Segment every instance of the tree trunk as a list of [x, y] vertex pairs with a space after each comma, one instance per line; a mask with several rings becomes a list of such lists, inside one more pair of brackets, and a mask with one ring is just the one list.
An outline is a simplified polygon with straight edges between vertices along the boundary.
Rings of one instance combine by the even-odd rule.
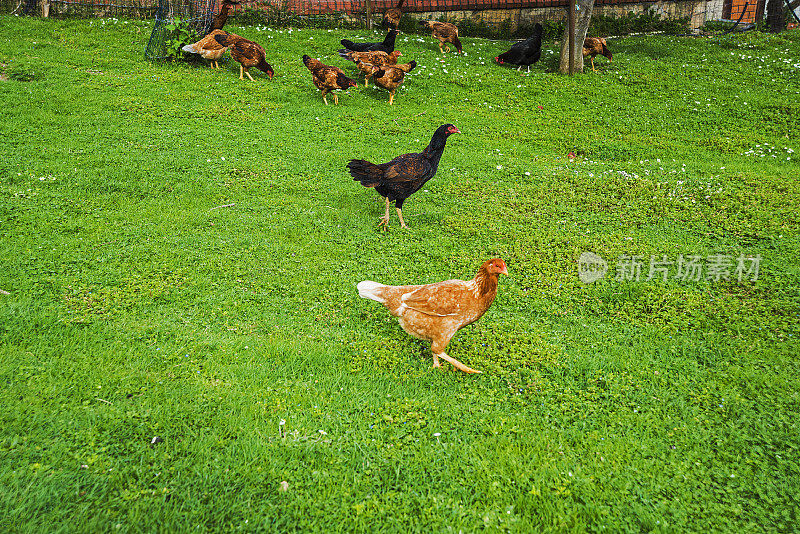
[[[569, 0], [576, 2], [576, 10], [575, 33], [574, 41], [575, 43], [574, 58], [575, 72], [583, 72], [583, 63], [582, 46], [587, 33], [591, 18], [594, 4], [594, 0]], [[559, 71], [562, 73], [569, 73], [569, 54], [568, 50], [569, 36], [569, 25], [566, 24], [562, 38]]]
[[778, 33], [785, 29], [784, 0], [768, 0], [767, 7], [767, 26], [770, 32]]

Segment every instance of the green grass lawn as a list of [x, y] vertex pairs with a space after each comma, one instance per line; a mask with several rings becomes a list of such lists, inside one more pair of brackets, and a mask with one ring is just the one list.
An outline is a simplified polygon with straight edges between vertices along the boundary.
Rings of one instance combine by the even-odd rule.
[[[109, 532], [203, 531], [516, 532], [796, 532], [800, 473], [798, 326], [800, 322], [800, 30], [772, 36], [754, 32], [709, 39], [645, 36], [611, 39], [614, 63], [597, 58], [598, 73], [555, 75], [557, 43], [546, 43], [542, 61], [526, 76], [492, 62], [509, 44], [465, 38], [465, 56], [441, 56], [431, 37], [403, 34], [397, 40], [404, 59], [419, 62], [389, 107], [387, 92], [359, 86], [326, 107], [299, 58], [305, 53], [356, 74], [335, 52], [340, 38], [380, 40], [379, 33], [230, 26], [230, 30], [264, 44], [277, 76], [238, 81], [238, 64], [227, 58], [218, 72], [199, 62], [149, 63], [142, 58], [152, 23], [116, 20], [45, 21], [0, 16], [2, 156], [0, 160], [0, 291], [0, 465], [0, 530], [7, 532]], [[468, 377], [449, 366], [434, 371], [428, 346], [407, 336], [381, 305], [359, 298], [354, 285], [365, 278], [396, 285], [472, 277], [484, 259], [502, 256], [510, 270], [489, 313], [453, 338], [448, 354], [485, 373]], [[352, 180], [344, 165], [354, 157], [380, 162], [424, 148], [436, 127], [449, 121], [464, 133], [450, 137], [437, 176], [403, 206], [409, 230], [377, 231], [383, 199]], [[680, 256], [760, 258], [757, 280], [647, 280], [650, 257], [674, 261]], [[605, 279], [586, 285], [578, 277], [578, 256], [594, 251], [610, 265]], [[614, 280], [620, 257], [642, 256], [640, 280]]]

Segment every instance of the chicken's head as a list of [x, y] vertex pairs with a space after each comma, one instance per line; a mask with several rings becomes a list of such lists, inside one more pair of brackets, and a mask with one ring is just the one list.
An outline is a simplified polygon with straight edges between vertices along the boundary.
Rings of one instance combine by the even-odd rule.
[[489, 274], [497, 275], [502, 274], [508, 276], [509, 274], [504, 260], [497, 258], [493, 258], [495, 259], [488, 260], [484, 265]]
[[455, 125], [451, 124], [448, 124], [443, 126], [442, 128], [445, 128], [445, 132], [448, 136], [455, 133], [461, 133], [460, 131]]
[[272, 79], [274, 75], [274, 71], [271, 65], [264, 60], [262, 59], [260, 63], [258, 64], [256, 68], [267, 74], [270, 79]]

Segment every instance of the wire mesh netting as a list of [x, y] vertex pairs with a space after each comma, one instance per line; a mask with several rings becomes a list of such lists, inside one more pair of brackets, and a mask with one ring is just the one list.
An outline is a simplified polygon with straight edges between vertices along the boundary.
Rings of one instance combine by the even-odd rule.
[[[213, 18], [220, 10], [219, 0], [0, 0], [0, 11], [38, 15], [46, 11], [52, 16], [155, 18], [155, 25], [146, 49], [145, 56], [154, 60], [169, 56], [166, 43], [173, 38], [174, 22], [178, 20], [198, 35], [207, 33]], [[462, 35], [507, 38], [519, 37], [527, 32], [538, 22], [551, 22], [557, 27], [565, 22], [568, 0], [404, 0], [402, 6], [401, 31], [416, 31], [416, 20], [424, 18], [442, 20], [458, 23]], [[356, 27], [379, 26], [383, 12], [397, 5], [398, 0], [243, 0], [231, 9], [231, 16], [269, 24], [294, 24], [312, 21], [316, 24]], [[696, 30], [709, 21], [738, 20], [743, 23], [759, 21], [764, 16], [766, 0], [595, 0], [593, 22], [604, 18], [646, 16], [677, 23], [672, 33]], [[610, 35], [613, 24], [603, 34]]]
[[154, 27], [145, 50], [145, 57], [149, 59], [166, 59], [170, 54], [168, 43], [175, 33], [174, 22], [180, 21], [184, 30], [191, 31], [193, 35], [204, 35], [210, 31], [213, 18], [219, 9], [216, 0], [159, 0], [158, 8], [155, 14], [155, 22]]
[[[0, 0], [0, 12], [39, 15], [46, 8], [51, 16], [110, 16], [151, 18], [160, 16], [165, 20], [171, 17], [210, 19], [220, 9], [217, 0]], [[568, 0], [404, 0], [402, 8], [405, 13], [422, 14], [450, 20], [477, 19], [488, 24], [527, 19], [552, 20], [563, 17]], [[766, 0], [660, 0], [656, 1], [630, 0], [595, 0], [595, 14], [623, 15], [651, 11], [670, 18], [689, 18], [694, 28], [700, 20], [737, 20], [744, 10], [743, 22], [754, 22], [764, 16]], [[376, 22], [380, 22], [380, 14], [397, 5], [397, 0], [245, 0], [231, 10], [233, 14], [252, 11], [276, 14], [283, 13], [298, 16], [326, 15], [352, 22], [365, 23], [368, 11], [372, 13]]]
[[[219, 9], [219, 2], [211, 0], [0, 0], [0, 12], [40, 15], [46, 4], [50, 15], [77, 16], [116, 16], [152, 18], [161, 14], [163, 18], [185, 15], [189, 18], [211, 18]], [[428, 14], [434, 17], [450, 18], [456, 20], [479, 17], [486, 20], [501, 20], [533, 14], [563, 16], [568, 0], [404, 0], [402, 9], [405, 13]], [[698, 13], [705, 15], [705, 20], [736, 19], [746, 9], [744, 22], [751, 22], [763, 16], [766, 0], [660, 0], [656, 1], [638, 0], [595, 0], [595, 13], [616, 14], [641, 13], [650, 10], [671, 17], [695, 17]], [[397, 0], [245, 0], [231, 10], [233, 14], [249, 11], [259, 11], [267, 13], [289, 13], [300, 16], [323, 15], [346, 16], [364, 23], [368, 9], [379, 23], [381, 13], [397, 5]]]

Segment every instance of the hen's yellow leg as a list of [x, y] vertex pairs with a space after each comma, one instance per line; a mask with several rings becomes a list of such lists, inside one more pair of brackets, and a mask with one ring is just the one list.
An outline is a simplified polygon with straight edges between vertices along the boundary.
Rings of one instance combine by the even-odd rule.
[[247, 76], [251, 81], [255, 81], [249, 73], [249, 71], [244, 71]]
[[[434, 358], [439, 357], [447, 361], [463, 372], [470, 374], [478, 374], [483, 372], [471, 368], [467, 366], [443, 352], [440, 352], [438, 355], [434, 353]], [[437, 361], [435, 358], [434, 365]]]
[[388, 226], [390, 217], [390, 202], [387, 196], [386, 199], [386, 210], [384, 216], [380, 218], [379, 227], [383, 230], [388, 230]]
[[242, 80], [243, 80], [243, 74], [244, 70], [243, 65], [240, 64], [240, 74], [239, 79]]
[[[402, 215], [402, 211], [400, 208], [396, 208], [397, 213], [401, 223], [401, 227], [404, 228], [409, 228], [405, 223], [403, 218]], [[388, 212], [388, 204], [387, 206], [387, 214]]]

